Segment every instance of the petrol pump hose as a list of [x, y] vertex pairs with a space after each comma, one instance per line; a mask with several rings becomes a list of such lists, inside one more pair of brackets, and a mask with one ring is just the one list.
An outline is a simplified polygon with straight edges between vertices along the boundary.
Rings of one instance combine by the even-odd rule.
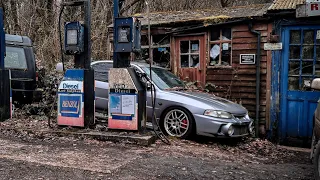
[[[59, 13], [58, 24], [59, 37], [60, 47], [61, 58], [63, 70], [63, 73], [65, 69], [64, 68], [64, 63], [63, 48], [62, 41], [61, 24], [61, 17], [64, 9], [64, 5], [62, 5], [62, 6]], [[51, 108], [50, 115], [51, 116], [54, 109], [55, 103], [56, 105], [56, 101], [58, 97], [58, 88], [60, 83], [59, 82], [55, 88], [56, 88], [56, 95], [54, 99], [54, 103], [53, 103]], [[53, 127], [51, 123], [51, 119], [49, 116], [48, 121], [48, 125], [50, 128], [54, 128]]]
[[[63, 3], [59, 13], [58, 25], [59, 35], [60, 48], [61, 58], [63, 70], [63, 72], [65, 72], [64, 63], [63, 49], [62, 40], [61, 24], [61, 20], [62, 14], [65, 6]], [[51, 108], [50, 115], [50, 117], [54, 109], [54, 107], [56, 103], [56, 101], [58, 97], [58, 88], [60, 83], [59, 81], [56, 87], [56, 97], [54, 99], [54, 103], [53, 103]], [[51, 123], [51, 118], [48, 118], [48, 125], [50, 128], [54, 128], [53, 127]]]
[[[151, 94], [152, 110], [152, 120], [153, 130], [159, 139], [161, 139], [161, 141], [169, 145], [171, 145], [170, 141], [169, 140], [163, 133], [156, 118], [155, 108], [156, 94], [156, 90], [154, 84], [152, 82], [152, 67], [151, 62], [149, 63], [150, 67], [149, 66], [150, 74], [150, 81], [149, 81], [151, 85]], [[155, 126], [156, 124], [159, 129], [158, 132], [155, 128]]]

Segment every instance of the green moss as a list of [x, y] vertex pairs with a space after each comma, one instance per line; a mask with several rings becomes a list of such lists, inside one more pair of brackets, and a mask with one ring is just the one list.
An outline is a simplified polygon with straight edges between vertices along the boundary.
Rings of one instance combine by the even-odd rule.
[[214, 24], [226, 22], [226, 21], [232, 17], [224, 15], [220, 15], [218, 16], [211, 16], [203, 18], [200, 19], [203, 20], [204, 20], [204, 24]]

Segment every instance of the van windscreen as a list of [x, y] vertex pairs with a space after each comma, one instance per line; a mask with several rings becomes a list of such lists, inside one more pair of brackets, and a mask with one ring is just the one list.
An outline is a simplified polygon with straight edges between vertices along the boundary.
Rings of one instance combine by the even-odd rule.
[[14, 69], [27, 69], [27, 65], [25, 53], [24, 49], [19, 47], [11, 47], [7, 46], [6, 49], [5, 64], [5, 68]]

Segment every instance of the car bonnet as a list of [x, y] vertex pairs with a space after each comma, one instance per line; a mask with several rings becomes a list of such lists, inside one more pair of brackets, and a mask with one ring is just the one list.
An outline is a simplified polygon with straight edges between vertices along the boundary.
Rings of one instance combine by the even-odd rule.
[[213, 110], [220, 110], [228, 112], [235, 115], [243, 115], [247, 113], [247, 110], [242, 106], [238, 104], [228, 100], [206, 93], [197, 92], [179, 91], [171, 91], [171, 93], [186, 97], [187, 97], [196, 101], [199, 101], [208, 105], [212, 107]]

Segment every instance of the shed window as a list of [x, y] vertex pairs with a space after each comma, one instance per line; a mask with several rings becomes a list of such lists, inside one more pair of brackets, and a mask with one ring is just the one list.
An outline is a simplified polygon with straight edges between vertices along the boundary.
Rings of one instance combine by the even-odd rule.
[[[151, 47], [151, 51], [154, 64], [160, 66], [164, 68], [170, 69], [170, 36], [168, 35], [164, 35], [161, 34], [157, 35], [152, 35], [151, 38], [151, 43], [152, 41]], [[149, 59], [149, 51], [148, 36], [146, 35], [142, 35], [141, 38], [142, 51], [138, 54], [137, 59], [144, 60]]]
[[199, 51], [200, 53], [199, 44], [199, 40], [193, 40], [189, 41], [180, 41], [180, 64], [182, 68], [197, 67], [199, 67], [199, 62], [200, 56]]
[[232, 33], [231, 28], [214, 28], [210, 33], [210, 61], [209, 65], [212, 66], [231, 66], [231, 62], [232, 54], [231, 56], [232, 42]]

